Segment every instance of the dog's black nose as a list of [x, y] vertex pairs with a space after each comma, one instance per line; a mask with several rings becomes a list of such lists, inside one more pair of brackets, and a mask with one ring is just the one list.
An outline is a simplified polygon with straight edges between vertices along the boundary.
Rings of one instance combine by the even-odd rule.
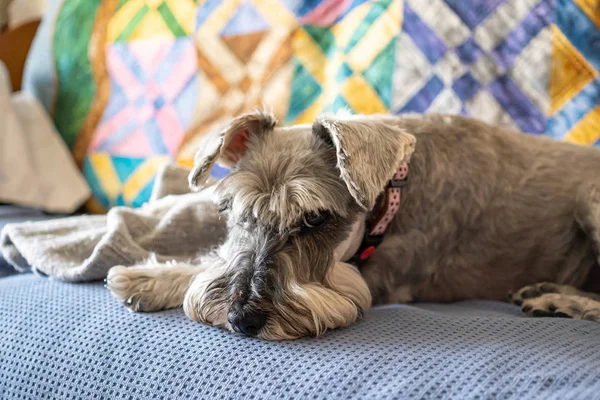
[[267, 313], [259, 310], [252, 310], [254, 311], [240, 312], [230, 311], [228, 314], [228, 320], [234, 330], [239, 333], [242, 333], [248, 336], [256, 336], [262, 327], [263, 328], [267, 321]]

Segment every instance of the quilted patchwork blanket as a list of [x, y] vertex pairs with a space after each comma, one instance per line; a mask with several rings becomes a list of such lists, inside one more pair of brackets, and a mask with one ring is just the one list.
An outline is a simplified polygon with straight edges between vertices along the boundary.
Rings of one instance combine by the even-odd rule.
[[[201, 135], [230, 117], [262, 103], [272, 107], [282, 124], [310, 122], [320, 113], [344, 108], [356, 113], [443, 112], [470, 115], [527, 132], [586, 145], [600, 146], [600, 0], [323, 0], [53, 0], [28, 62], [24, 85], [52, 111], [57, 128], [72, 151], [94, 193], [93, 209], [104, 210], [116, 205], [139, 206], [149, 199], [158, 166], [173, 160], [188, 167]], [[214, 170], [217, 177], [227, 171]]]

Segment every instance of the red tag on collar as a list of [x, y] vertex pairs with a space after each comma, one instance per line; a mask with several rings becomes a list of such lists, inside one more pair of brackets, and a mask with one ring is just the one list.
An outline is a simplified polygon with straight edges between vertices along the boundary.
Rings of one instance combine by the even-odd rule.
[[375, 246], [369, 246], [360, 254], [359, 259], [362, 261], [364, 261], [368, 259], [372, 255], [376, 248]]

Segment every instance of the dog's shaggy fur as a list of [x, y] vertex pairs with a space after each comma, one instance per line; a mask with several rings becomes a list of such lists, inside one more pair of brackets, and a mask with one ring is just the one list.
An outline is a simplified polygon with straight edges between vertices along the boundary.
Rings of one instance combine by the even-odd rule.
[[[136, 311], [153, 311], [182, 305], [191, 319], [271, 340], [296, 338], [351, 324], [372, 304], [420, 301], [445, 302], [468, 299], [506, 300], [508, 292], [514, 293], [510, 299], [534, 316], [560, 316], [600, 321], [600, 296], [582, 290], [598, 290], [596, 274], [600, 239], [600, 151], [511, 131], [459, 116], [322, 116], [314, 124], [280, 128], [271, 114], [259, 111], [236, 118], [225, 129], [207, 135], [190, 176], [190, 186], [215, 198], [219, 211], [207, 201], [207, 213], [215, 213], [214, 224], [227, 223], [227, 237], [215, 237], [216, 250], [198, 249], [204, 255], [191, 264], [120, 266], [110, 270], [107, 285], [115, 296]], [[365, 222], [386, 184], [402, 161], [409, 161], [409, 183], [402, 192], [402, 204], [383, 241], [361, 271], [344, 262], [356, 251], [364, 233]], [[203, 187], [214, 162], [233, 168], [231, 174], [213, 186]]]

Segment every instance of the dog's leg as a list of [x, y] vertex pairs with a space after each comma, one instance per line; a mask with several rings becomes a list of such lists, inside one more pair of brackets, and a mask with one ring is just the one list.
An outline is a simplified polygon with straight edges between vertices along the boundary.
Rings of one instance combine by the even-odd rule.
[[521, 306], [522, 311], [534, 317], [558, 317], [579, 319], [600, 322], [600, 295], [593, 293], [585, 292], [571, 286], [545, 282], [526, 286], [515, 293], [511, 297], [511, 301], [516, 304]]
[[514, 304], [521, 305], [524, 301], [540, 297], [547, 294], [553, 294], [565, 296], [575, 296], [582, 297], [597, 301], [600, 301], [600, 295], [598, 294], [586, 292], [580, 290], [572, 286], [545, 282], [536, 284], [525, 286], [513, 294], [510, 295], [510, 299]]
[[579, 191], [576, 198], [575, 219], [583, 231], [589, 239], [591, 243], [595, 258], [595, 264], [590, 271], [583, 286], [586, 290], [600, 294], [600, 199], [600, 182], [594, 182], [591, 184], [584, 185]]
[[203, 270], [201, 266], [182, 263], [174, 263], [170, 264], [150, 264], [127, 267], [121, 266], [116, 266], [110, 269], [106, 281], [106, 286], [116, 298], [132, 311], [143, 312], [157, 311], [181, 306], [187, 289], [192, 278]]
[[511, 295], [511, 301], [515, 304], [521, 306], [522, 311], [534, 317], [558, 317], [591, 320], [600, 322], [600, 295], [593, 293], [585, 292], [571, 286], [545, 282], [526, 286], [515, 293]]
[[600, 301], [594, 300], [589, 297], [556, 293], [546, 293], [537, 297], [533, 297], [522, 300], [521, 305], [522, 310], [530, 316], [539, 317], [555, 317], [570, 318], [600, 322]]
[[[545, 282], [524, 287], [511, 296], [511, 302], [520, 305], [523, 311], [534, 316], [555, 316], [591, 320], [600, 322], [600, 294], [583, 291], [571, 286]], [[596, 260], [596, 265], [592, 267], [597, 269], [600, 264], [600, 184], [595, 183], [583, 186], [577, 195], [575, 213], [575, 220], [590, 239]]]

